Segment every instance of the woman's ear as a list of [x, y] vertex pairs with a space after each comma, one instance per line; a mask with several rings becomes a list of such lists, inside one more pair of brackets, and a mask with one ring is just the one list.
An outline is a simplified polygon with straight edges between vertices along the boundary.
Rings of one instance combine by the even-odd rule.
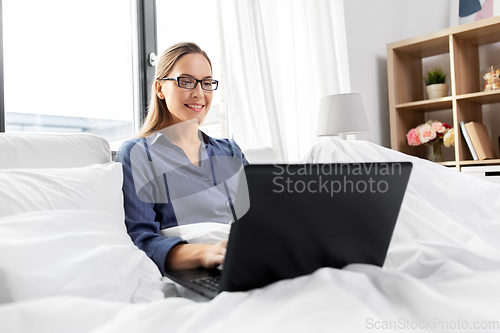
[[155, 83], [155, 90], [156, 94], [160, 99], [164, 99], [164, 95], [162, 91], [162, 86], [160, 80], [156, 80]]

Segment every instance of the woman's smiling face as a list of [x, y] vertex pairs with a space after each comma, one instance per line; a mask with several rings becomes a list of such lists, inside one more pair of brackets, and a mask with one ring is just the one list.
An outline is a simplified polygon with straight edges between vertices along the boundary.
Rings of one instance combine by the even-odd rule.
[[[210, 108], [213, 96], [213, 92], [203, 90], [199, 81], [194, 89], [185, 89], [178, 86], [176, 81], [161, 80], [157, 84], [161, 85], [160, 88], [168, 109], [172, 116], [172, 120], [171, 125], [181, 122], [193, 119], [197, 119], [199, 125], [206, 116]], [[201, 54], [195, 53], [191, 53], [185, 55], [178, 59], [168, 76], [176, 78], [180, 76], [183, 77], [191, 77], [199, 80], [208, 78], [212, 78], [212, 73], [210, 65], [206, 58]]]

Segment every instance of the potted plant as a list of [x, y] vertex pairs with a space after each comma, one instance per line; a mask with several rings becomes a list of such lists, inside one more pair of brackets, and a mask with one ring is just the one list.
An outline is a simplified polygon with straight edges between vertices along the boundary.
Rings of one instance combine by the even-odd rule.
[[427, 76], [424, 78], [426, 86], [427, 93], [429, 99], [432, 99], [444, 97], [448, 95], [448, 84], [444, 83], [446, 82], [447, 75], [441, 67], [437, 67], [427, 72]]

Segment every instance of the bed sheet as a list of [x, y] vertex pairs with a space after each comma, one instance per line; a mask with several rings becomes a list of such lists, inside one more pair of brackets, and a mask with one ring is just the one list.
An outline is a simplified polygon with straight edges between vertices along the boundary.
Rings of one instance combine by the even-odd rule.
[[310, 275], [277, 282], [264, 288], [242, 293], [221, 293], [213, 301], [200, 303], [185, 298], [171, 297], [140, 304], [121, 303], [71, 296], [49, 297], [8, 304], [0, 305], [0, 321], [7, 332], [254, 332], [362, 332], [379, 331], [388, 332], [419, 331], [454, 332], [461, 331], [484, 332], [500, 332], [500, 229], [500, 185], [469, 176], [439, 165], [362, 141], [326, 140], [315, 147], [302, 162], [411, 161], [414, 166], [384, 267], [356, 264], [341, 269], [323, 268]]

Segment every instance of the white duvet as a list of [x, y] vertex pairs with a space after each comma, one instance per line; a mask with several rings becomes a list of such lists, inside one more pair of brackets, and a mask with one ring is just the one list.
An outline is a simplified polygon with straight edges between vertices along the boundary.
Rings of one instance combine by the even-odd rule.
[[[384, 268], [358, 264], [341, 269], [323, 268], [310, 275], [278, 282], [264, 288], [244, 293], [222, 293], [210, 302], [200, 302], [178, 297], [158, 298], [158, 291], [168, 295], [176, 295], [175, 286], [160, 281], [156, 271], [143, 272], [151, 268], [139, 255], [126, 246], [131, 257], [130, 276], [125, 277], [120, 274], [113, 278], [121, 282], [109, 290], [88, 290], [91, 295], [75, 292], [20, 299], [0, 305], [0, 332], [355, 332], [372, 331], [387, 332], [398, 331], [500, 332], [500, 186], [469, 176], [430, 162], [405, 155], [367, 142], [329, 140], [317, 145], [303, 162], [412, 161], [414, 166]], [[205, 241], [204, 237], [215, 239], [224, 237], [225, 230], [210, 230], [206, 233], [186, 229], [177, 231], [193, 241]], [[117, 237], [115, 247], [127, 240]], [[0, 220], [0, 229], [6, 225], [5, 218]], [[0, 263], [9, 257], [2, 252]], [[51, 272], [51, 264], [47, 263], [47, 275]], [[19, 275], [27, 279], [28, 272]], [[66, 269], [58, 264], [58, 269]]]

